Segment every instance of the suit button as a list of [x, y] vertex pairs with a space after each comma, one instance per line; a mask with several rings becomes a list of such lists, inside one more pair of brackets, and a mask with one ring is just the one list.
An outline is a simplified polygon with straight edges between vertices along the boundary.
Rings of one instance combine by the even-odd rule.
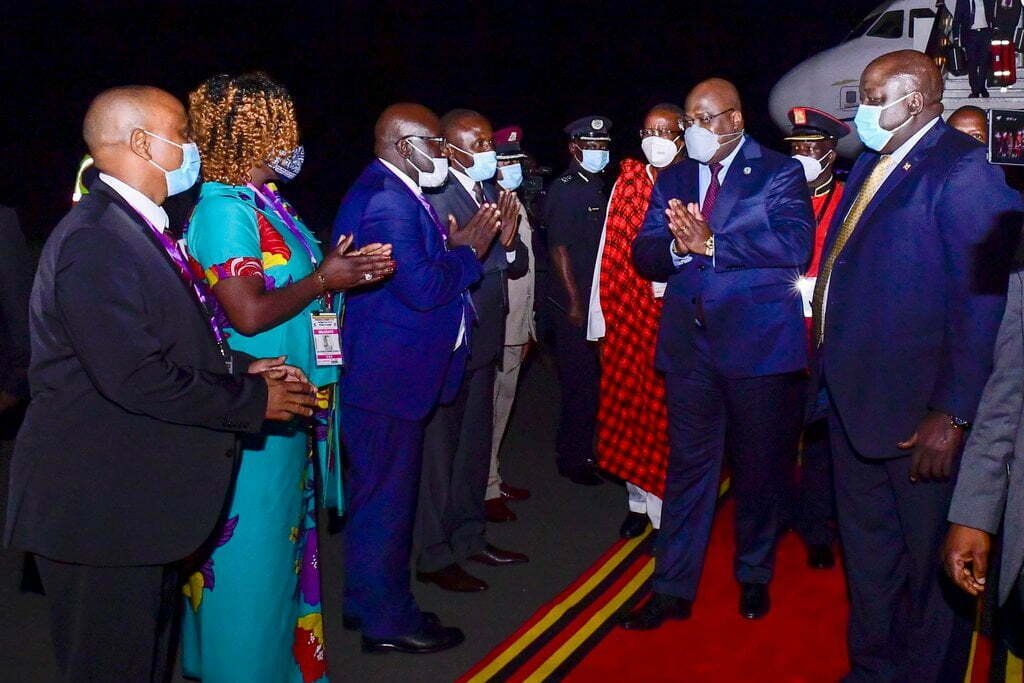
[[706, 270], [706, 265], [702, 264], [698, 266], [698, 270], [702, 272]]
[[226, 450], [224, 456], [230, 459], [235, 457], [235, 449], [233, 448], [229, 448], [231, 449]]

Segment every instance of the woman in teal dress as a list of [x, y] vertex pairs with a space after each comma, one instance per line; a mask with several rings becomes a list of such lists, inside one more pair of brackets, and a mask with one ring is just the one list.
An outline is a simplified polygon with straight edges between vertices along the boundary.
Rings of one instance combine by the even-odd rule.
[[356, 286], [375, 284], [394, 271], [389, 245], [375, 245], [347, 254], [350, 240], [345, 240], [325, 258], [317, 240], [279, 193], [273, 181], [290, 179], [299, 170], [302, 154], [291, 99], [284, 88], [258, 72], [237, 77], [219, 76], [208, 80], [190, 94], [190, 119], [203, 158], [204, 183], [186, 235], [187, 250], [195, 268], [203, 273], [225, 317], [223, 323], [231, 348], [258, 357], [279, 357], [302, 370], [319, 390], [319, 410], [310, 421], [268, 425], [258, 437], [245, 439], [232, 500], [222, 522], [209, 543], [210, 553], [187, 581], [182, 643], [184, 675], [212, 683], [242, 681], [275, 683], [325, 681], [327, 670], [322, 621], [316, 521], [316, 475], [326, 504], [341, 506], [340, 479], [330, 412], [341, 359], [321, 345], [315, 350], [312, 330], [313, 314], [327, 337], [337, 320], [337, 292]]

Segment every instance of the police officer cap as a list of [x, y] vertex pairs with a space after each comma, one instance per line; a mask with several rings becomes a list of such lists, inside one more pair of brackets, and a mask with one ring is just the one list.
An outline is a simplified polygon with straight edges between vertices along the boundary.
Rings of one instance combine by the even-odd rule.
[[610, 130], [612, 126], [611, 120], [606, 117], [595, 115], [583, 117], [574, 121], [564, 128], [564, 132], [572, 139], [591, 140], [598, 140], [611, 141]]
[[509, 159], [522, 158], [526, 156], [522, 150], [521, 143], [523, 136], [523, 132], [521, 128], [517, 126], [508, 126], [494, 132], [493, 137], [495, 151], [499, 159]]
[[812, 141], [829, 139], [837, 140], [848, 134], [851, 130], [847, 124], [823, 111], [809, 107], [794, 107], [788, 112], [788, 117], [792, 125], [791, 135], [785, 138], [786, 141]]

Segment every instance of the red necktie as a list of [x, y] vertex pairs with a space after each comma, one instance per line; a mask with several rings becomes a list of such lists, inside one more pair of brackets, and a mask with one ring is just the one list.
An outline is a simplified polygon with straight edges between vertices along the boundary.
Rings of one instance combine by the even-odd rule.
[[715, 203], [719, 195], [721, 189], [721, 185], [719, 179], [719, 174], [722, 168], [722, 163], [710, 163], [709, 167], [711, 174], [711, 181], [706, 191], [703, 203], [701, 207], [701, 213], [705, 221], [709, 221]]

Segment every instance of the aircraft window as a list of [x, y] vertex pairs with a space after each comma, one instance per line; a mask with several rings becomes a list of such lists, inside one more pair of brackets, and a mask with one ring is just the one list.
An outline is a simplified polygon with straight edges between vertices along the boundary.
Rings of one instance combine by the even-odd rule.
[[935, 18], [935, 12], [927, 8], [910, 9], [909, 18], [909, 37], [914, 38], [914, 25], [916, 19]]
[[867, 35], [872, 37], [887, 38], [901, 38], [903, 35], [904, 11], [891, 11], [883, 14], [876, 24], [868, 31]]
[[847, 41], [863, 36], [867, 31], [877, 20], [881, 14], [879, 13], [872, 13], [853, 29], [846, 38]]

